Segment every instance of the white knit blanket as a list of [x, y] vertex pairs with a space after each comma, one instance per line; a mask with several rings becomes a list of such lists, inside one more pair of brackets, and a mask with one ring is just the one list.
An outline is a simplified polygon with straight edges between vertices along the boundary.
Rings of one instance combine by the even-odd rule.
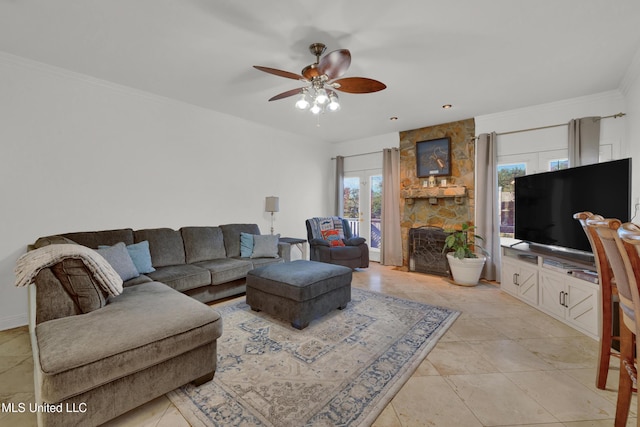
[[67, 258], [80, 259], [93, 275], [100, 288], [105, 291], [108, 295], [115, 296], [120, 295], [123, 290], [123, 282], [120, 276], [106, 260], [99, 253], [94, 250], [84, 246], [76, 244], [52, 244], [28, 252], [22, 255], [18, 260], [14, 270], [16, 277], [16, 286], [26, 286], [33, 282], [38, 273], [43, 269], [51, 266]]

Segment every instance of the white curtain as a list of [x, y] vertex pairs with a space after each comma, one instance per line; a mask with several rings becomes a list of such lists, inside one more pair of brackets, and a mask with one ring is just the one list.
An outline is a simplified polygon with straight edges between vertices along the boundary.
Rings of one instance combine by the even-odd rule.
[[400, 152], [398, 148], [383, 149], [383, 181], [381, 223], [382, 238], [381, 257], [381, 264], [385, 265], [402, 266], [402, 242], [400, 220]]
[[336, 156], [336, 165], [335, 188], [335, 215], [341, 217], [343, 216], [344, 208], [344, 156]]
[[594, 164], [599, 162], [599, 148], [600, 126], [601, 117], [586, 117], [579, 119], [572, 119], [568, 125], [568, 140], [569, 162], [569, 167], [573, 167], [583, 165]]
[[475, 217], [476, 232], [485, 239], [483, 246], [489, 254], [483, 270], [482, 277], [488, 280], [500, 280], [500, 236], [499, 231], [500, 227], [497, 164], [497, 137], [496, 133], [479, 135], [476, 144], [476, 155], [475, 166], [476, 172]]

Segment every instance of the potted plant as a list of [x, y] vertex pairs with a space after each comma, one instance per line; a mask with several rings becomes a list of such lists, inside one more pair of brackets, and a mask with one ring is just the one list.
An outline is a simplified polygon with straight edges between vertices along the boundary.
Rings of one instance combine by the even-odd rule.
[[[476, 286], [486, 260], [486, 250], [476, 243], [479, 241], [484, 241], [483, 237], [474, 234], [475, 226], [471, 226], [467, 223], [463, 223], [460, 230], [445, 230], [450, 234], [446, 237], [443, 250], [447, 257], [453, 278], [454, 283], [465, 286]], [[474, 252], [474, 248], [483, 252], [479, 254]]]

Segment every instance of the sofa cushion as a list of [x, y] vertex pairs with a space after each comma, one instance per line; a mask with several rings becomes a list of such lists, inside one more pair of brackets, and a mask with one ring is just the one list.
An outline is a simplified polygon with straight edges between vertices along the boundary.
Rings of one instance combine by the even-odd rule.
[[52, 266], [51, 270], [56, 278], [59, 280], [66, 292], [74, 302], [80, 313], [88, 313], [105, 306], [107, 301], [107, 295], [94, 279], [92, 274], [80, 259], [67, 258]]
[[155, 272], [148, 273], [147, 276], [156, 281], [164, 283], [174, 289], [179, 291], [183, 291], [211, 284], [211, 277], [208, 270], [192, 264], [182, 264], [170, 266], [158, 267]]
[[279, 234], [275, 235], [254, 235], [253, 238], [254, 244], [252, 253], [250, 258], [260, 258], [264, 257], [271, 258], [278, 258], [278, 243], [280, 235]]
[[183, 239], [186, 258], [186, 263], [193, 263], [201, 261], [226, 257], [226, 250], [224, 244], [224, 239], [222, 231], [219, 227], [182, 227], [180, 231]]
[[[47, 402], [59, 402], [67, 398], [87, 391], [215, 341], [222, 334], [222, 320], [217, 312], [207, 306], [160, 283], [152, 282], [126, 288], [121, 295], [111, 298], [108, 304], [103, 308], [81, 316], [71, 316], [37, 324], [36, 332], [42, 376], [41, 398]], [[106, 342], [110, 345], [96, 345]]]
[[120, 242], [112, 246], [108, 246], [97, 249], [96, 252], [103, 256], [107, 261], [120, 276], [124, 282], [136, 277], [140, 274], [134, 264], [124, 243]]
[[240, 250], [240, 233], [242, 232], [254, 235], [259, 235], [260, 231], [257, 224], [227, 224], [219, 226], [223, 232], [227, 258], [228, 257], [237, 257], [241, 255]]
[[284, 259], [279, 257], [280, 258], [255, 258], [251, 259], [252, 265], [253, 263], [253, 268], [256, 268], [265, 265], [270, 264], [281, 263], [285, 262]]
[[362, 250], [357, 246], [346, 246], [342, 247], [335, 247], [331, 248], [330, 256], [332, 260], [346, 260], [357, 259], [362, 256]]
[[37, 239], [33, 246], [34, 249], [36, 249], [53, 244], [77, 244], [77, 243], [69, 239], [62, 236], [56, 235], [51, 236], [43, 237]]
[[130, 280], [123, 282], [123, 287], [133, 286], [136, 285], [153, 281], [152, 279], [145, 275], [142, 274], [138, 276], [138, 277], [130, 279]]
[[62, 236], [69, 239], [78, 244], [95, 249], [100, 245], [112, 246], [119, 242], [122, 242], [127, 245], [134, 243], [133, 229], [128, 228], [126, 229], [107, 230], [101, 231], [65, 233]]
[[253, 265], [251, 261], [231, 258], [222, 258], [195, 263], [196, 266], [206, 269], [210, 272], [210, 276], [211, 284], [215, 285], [246, 277], [247, 273], [253, 269]]
[[45, 268], [38, 273], [35, 284], [30, 285], [29, 293], [31, 294], [32, 290], [36, 290], [35, 310], [32, 304], [31, 308], [36, 316], [36, 324], [50, 320], [68, 316], [73, 316], [79, 314], [83, 314], [77, 303], [65, 289], [61, 282], [54, 273], [52, 268]]
[[157, 228], [155, 229], [148, 229], [136, 230], [134, 233], [134, 239], [136, 243], [148, 240], [152, 263], [154, 268], [184, 264], [186, 257], [181, 232], [167, 228]]

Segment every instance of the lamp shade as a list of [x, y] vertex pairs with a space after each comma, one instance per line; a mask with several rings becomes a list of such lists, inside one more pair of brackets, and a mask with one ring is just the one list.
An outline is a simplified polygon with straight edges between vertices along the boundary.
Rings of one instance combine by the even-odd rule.
[[271, 196], [269, 196], [265, 198], [265, 211], [268, 212], [279, 212], [279, 197]]

